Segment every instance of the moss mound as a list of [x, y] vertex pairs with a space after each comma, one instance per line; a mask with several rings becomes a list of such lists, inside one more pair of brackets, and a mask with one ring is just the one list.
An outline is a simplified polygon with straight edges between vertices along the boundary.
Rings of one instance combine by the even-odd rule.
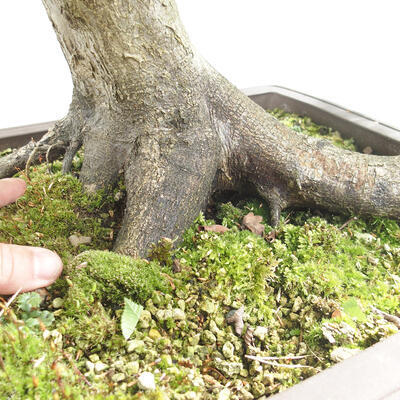
[[[83, 250], [94, 249], [110, 249], [112, 245], [113, 232], [116, 227], [115, 210], [118, 206], [114, 193], [107, 194], [103, 192], [92, 195], [83, 194], [80, 182], [73, 175], [61, 175], [61, 162], [52, 163], [50, 174], [46, 164], [31, 168], [29, 177], [22, 173], [16, 174], [27, 181], [27, 189], [25, 194], [15, 203], [0, 209], [0, 242], [7, 243], [45, 247], [55, 251], [59, 254], [64, 263], [68, 263], [73, 257]], [[92, 239], [90, 244], [83, 244], [76, 247], [72, 246], [68, 238], [73, 234], [90, 237]], [[120, 186], [115, 192], [121, 191]], [[77, 157], [76, 163], [80, 162]]]

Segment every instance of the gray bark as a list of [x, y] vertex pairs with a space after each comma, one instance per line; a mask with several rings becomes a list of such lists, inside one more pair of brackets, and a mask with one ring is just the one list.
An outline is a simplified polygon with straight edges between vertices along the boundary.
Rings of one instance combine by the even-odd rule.
[[[239, 190], [249, 186], [270, 203], [272, 224], [278, 224], [281, 209], [292, 206], [321, 207], [337, 212], [349, 211], [360, 214], [385, 215], [398, 218], [400, 214], [400, 157], [378, 157], [340, 150], [324, 141], [309, 138], [288, 129], [250, 100], [214, 70], [193, 48], [181, 23], [174, 0], [42, 0], [45, 6], [71, 70], [74, 86], [73, 100], [68, 115], [54, 129], [52, 140], [44, 138], [42, 145], [47, 147], [55, 143], [65, 149], [64, 172], [69, 170], [73, 156], [82, 144], [86, 150], [80, 178], [89, 192], [113, 185], [123, 170], [127, 189], [127, 203], [123, 225], [116, 243], [116, 250], [133, 255], [144, 255], [150, 244], [164, 236], [173, 238], [180, 235], [204, 207], [212, 192], [225, 189]], [[15, 161], [11, 156], [0, 159], [0, 176], [7, 176]]]

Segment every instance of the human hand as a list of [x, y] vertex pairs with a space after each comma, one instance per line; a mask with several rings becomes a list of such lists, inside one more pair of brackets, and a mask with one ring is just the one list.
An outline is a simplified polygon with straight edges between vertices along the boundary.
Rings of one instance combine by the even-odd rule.
[[[0, 243], [0, 294], [6, 295], [15, 293], [20, 289], [24, 292], [47, 286], [54, 282], [61, 273], [63, 265], [59, 256], [55, 253], [49, 250], [43, 248], [13, 245]], [[10, 204], [24, 194], [26, 187], [25, 181], [17, 178], [0, 179], [0, 207]]]

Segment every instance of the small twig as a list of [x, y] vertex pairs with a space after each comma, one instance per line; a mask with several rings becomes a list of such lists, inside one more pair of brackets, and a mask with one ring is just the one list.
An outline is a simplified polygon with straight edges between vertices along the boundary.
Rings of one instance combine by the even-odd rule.
[[320, 358], [316, 353], [312, 351], [310, 347], [307, 345], [308, 350], [321, 362], [324, 360]]
[[373, 306], [371, 306], [372, 311], [382, 316], [383, 316], [383, 318], [389, 322], [393, 323], [399, 330], [400, 328], [400, 318], [396, 316], [392, 315], [380, 310]]
[[2, 369], [7, 378], [10, 383], [11, 381], [10, 376], [9, 376], [3, 359], [0, 353], [0, 369]]
[[28, 179], [29, 179], [29, 169], [33, 159], [37, 151], [38, 147], [37, 143], [35, 143], [32, 152], [31, 152], [27, 161], [25, 169], [25, 173]]
[[82, 373], [76, 366], [72, 358], [69, 354], [64, 351], [63, 352], [63, 356], [69, 361], [75, 372], [90, 388], [94, 387], [92, 385]]
[[[273, 359], [275, 358], [253, 356], [249, 355], [245, 355], [246, 358], [250, 359], [269, 365], [277, 367], [292, 369], [301, 368], [309, 368], [316, 369], [316, 368], [311, 366], [303, 365], [295, 364], [297, 365], [289, 364], [283, 364], [277, 363], [273, 361], [268, 361], [268, 359]], [[274, 359], [294, 359], [295, 357], [299, 358], [303, 358], [307, 356], [294, 356], [292, 357], [277, 357]]]
[[51, 172], [49, 158], [49, 154], [51, 150], [54, 146], [54, 144], [53, 144], [51, 145], [50, 145], [46, 152], [46, 160], [47, 168], [47, 172], [50, 176]]
[[0, 312], [0, 319], [7, 308], [8, 309], [11, 304], [19, 294], [21, 292], [22, 288], [21, 286], [13, 295], [3, 307], [4, 307]]
[[270, 357], [264, 356], [253, 356], [249, 355], [248, 357], [247, 355], [245, 356], [249, 358], [252, 357], [257, 357], [258, 359], [269, 360], [289, 360], [302, 359], [308, 357], [309, 357], [309, 355], [295, 356], [280, 356], [273, 357], [275, 356]]
[[206, 373], [208, 373], [208, 371], [212, 371], [218, 374], [220, 378], [224, 379], [224, 380], [228, 379], [217, 369], [212, 367], [206, 367], [203, 371]]
[[289, 223], [290, 221], [290, 217], [293, 213], [293, 211], [290, 211], [286, 217], [284, 221], [284, 223], [285, 225]]
[[351, 218], [342, 225], [339, 229], [339, 230], [343, 230], [349, 223], [355, 220], [357, 220], [357, 217], [353, 217]]
[[169, 282], [171, 286], [172, 290], [175, 290], [175, 283], [174, 285], [173, 279], [172, 277], [165, 273], [161, 273], [161, 275], [168, 279]]
[[275, 314], [282, 328], [283, 326], [284, 328], [284, 324], [283, 322], [278, 314], [279, 310], [281, 307], [280, 305], [275, 312]]

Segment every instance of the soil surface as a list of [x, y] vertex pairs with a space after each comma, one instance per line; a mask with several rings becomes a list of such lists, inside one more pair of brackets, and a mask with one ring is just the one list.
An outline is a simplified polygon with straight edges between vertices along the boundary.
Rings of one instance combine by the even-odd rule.
[[[0, 393], [5, 398], [42, 398], [195, 399], [255, 399], [281, 391], [398, 331], [400, 320], [397, 316], [400, 300], [400, 227], [398, 221], [382, 218], [365, 219], [328, 214], [322, 211], [294, 210], [283, 212], [277, 229], [270, 228], [268, 207], [261, 200], [221, 194], [209, 205], [206, 217], [200, 215], [180, 240], [166, 238], [152, 248], [147, 259], [135, 259], [110, 252], [120, 223], [124, 200], [123, 181], [111, 194], [85, 195], [77, 178], [83, 155], [75, 156], [72, 175], [61, 176], [61, 162], [31, 168], [28, 176], [22, 173], [28, 184], [27, 192], [16, 204], [0, 209], [0, 242], [47, 247], [59, 253], [65, 265], [63, 276], [50, 288], [20, 295], [5, 309], [0, 326]], [[339, 133], [313, 123], [310, 119], [274, 110], [273, 114], [294, 130], [326, 139], [353, 151], [357, 150], [351, 141], [342, 140]]]

